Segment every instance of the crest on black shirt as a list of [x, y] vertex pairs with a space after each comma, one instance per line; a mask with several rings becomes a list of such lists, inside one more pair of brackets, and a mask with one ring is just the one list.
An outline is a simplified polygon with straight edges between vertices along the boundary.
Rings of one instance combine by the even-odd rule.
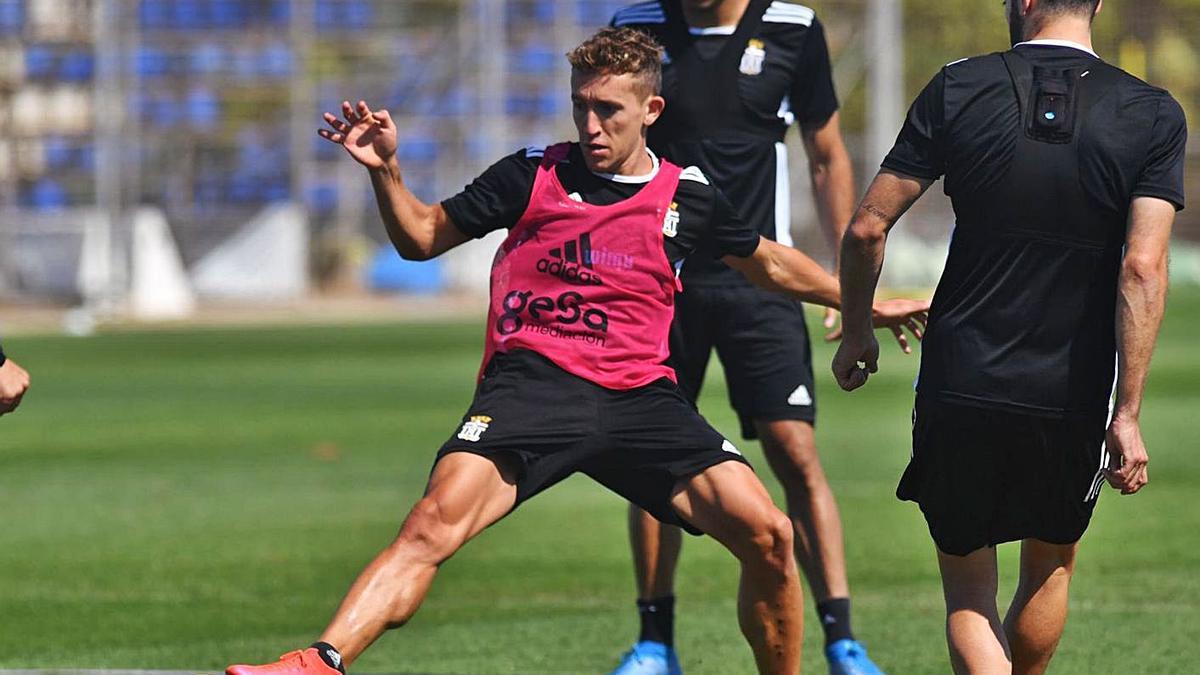
[[762, 71], [766, 54], [764, 42], [758, 39], [750, 39], [743, 53], [739, 68], [740, 72], [746, 75], [759, 75]]

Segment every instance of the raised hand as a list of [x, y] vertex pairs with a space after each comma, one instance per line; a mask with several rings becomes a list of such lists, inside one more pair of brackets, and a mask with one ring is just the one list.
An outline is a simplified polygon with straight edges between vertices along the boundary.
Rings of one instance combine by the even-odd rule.
[[383, 109], [373, 111], [361, 99], [356, 106], [352, 106], [349, 101], [342, 101], [342, 119], [328, 112], [324, 113], [323, 118], [331, 129], [322, 128], [317, 131], [321, 137], [343, 146], [354, 159], [369, 169], [378, 169], [384, 167], [396, 153], [397, 145], [396, 127], [388, 112]]

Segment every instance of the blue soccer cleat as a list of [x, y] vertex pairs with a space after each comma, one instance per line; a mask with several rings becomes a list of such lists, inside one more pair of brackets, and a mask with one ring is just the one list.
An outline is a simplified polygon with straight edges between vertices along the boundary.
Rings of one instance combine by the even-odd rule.
[[865, 647], [854, 639], [842, 639], [835, 642], [826, 647], [825, 653], [829, 666], [829, 675], [884, 675], [882, 670], [870, 660]]
[[640, 641], [623, 655], [621, 662], [611, 675], [683, 675], [674, 649], [662, 643], [650, 641]]

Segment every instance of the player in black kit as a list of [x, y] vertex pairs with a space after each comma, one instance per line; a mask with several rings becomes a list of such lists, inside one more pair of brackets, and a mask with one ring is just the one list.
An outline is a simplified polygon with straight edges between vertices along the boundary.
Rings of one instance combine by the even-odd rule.
[[[851, 163], [842, 141], [829, 56], [822, 26], [810, 8], [781, 0], [649, 0], [620, 9], [611, 23], [645, 30], [664, 45], [663, 94], [667, 104], [661, 120], [647, 132], [649, 146], [672, 161], [699, 166], [728, 197], [743, 219], [766, 238], [792, 245], [787, 148], [783, 142], [789, 128], [798, 123], [809, 160], [820, 223], [835, 250], [853, 209], [854, 191]], [[816, 601], [832, 673], [879, 673], [852, 634], [840, 515], [817, 455], [814, 436], [815, 390], [807, 325], [799, 302], [759, 290], [719, 260], [706, 256], [692, 259], [682, 270], [683, 293], [678, 297], [671, 342], [672, 362], [683, 390], [696, 401], [714, 347], [724, 367], [731, 403], [740, 418], [744, 438], [760, 438], [768, 461], [784, 486], [788, 513], [794, 524], [797, 556]], [[678, 529], [664, 525], [631, 505], [630, 522], [637, 576], [641, 634], [613, 675], [654, 675], [680, 672], [673, 642], [673, 579], [682, 541]], [[834, 314], [827, 313], [826, 326], [833, 326]]]
[[[945, 270], [935, 295], [924, 345], [913, 423], [913, 455], [896, 494], [920, 504], [938, 551], [947, 608], [947, 634], [955, 672], [1043, 673], [1062, 634], [1076, 552], [1105, 479], [1127, 495], [1146, 485], [1148, 457], [1138, 423], [1147, 370], [1165, 304], [1167, 246], [1175, 212], [1183, 207], [1183, 163], [1187, 123], [1173, 97], [1102, 61], [1091, 49], [1091, 24], [1100, 0], [1008, 0], [1013, 50], [948, 64], [915, 100], [894, 147], [859, 208], [843, 242], [844, 339], [832, 367], [842, 387], [856, 389], [875, 371], [878, 349], [863, 318], [880, 271], [887, 231], [936, 178], [943, 176], [957, 219]], [[1003, 624], [997, 610], [995, 544], [1021, 540], [1020, 583]]]

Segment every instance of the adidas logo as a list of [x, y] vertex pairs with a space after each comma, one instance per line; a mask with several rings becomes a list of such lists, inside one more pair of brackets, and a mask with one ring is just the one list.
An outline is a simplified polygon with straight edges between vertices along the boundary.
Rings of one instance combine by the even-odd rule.
[[569, 241], [562, 245], [549, 250], [548, 256], [539, 260], [536, 265], [537, 271], [557, 277], [570, 284], [579, 285], [604, 285], [601, 277], [593, 271], [592, 252], [590, 234], [584, 233], [576, 240]]
[[327, 657], [333, 664], [335, 668], [340, 668], [342, 659], [340, 653], [334, 650], [330, 649], [325, 652]]
[[795, 406], [807, 406], [812, 405], [813, 400], [809, 391], [806, 386], [802, 384], [795, 389], [788, 397], [787, 404]]
[[822, 621], [824, 625], [831, 625], [836, 623], [836, 618], [830, 614], [826, 614], [822, 617]]

